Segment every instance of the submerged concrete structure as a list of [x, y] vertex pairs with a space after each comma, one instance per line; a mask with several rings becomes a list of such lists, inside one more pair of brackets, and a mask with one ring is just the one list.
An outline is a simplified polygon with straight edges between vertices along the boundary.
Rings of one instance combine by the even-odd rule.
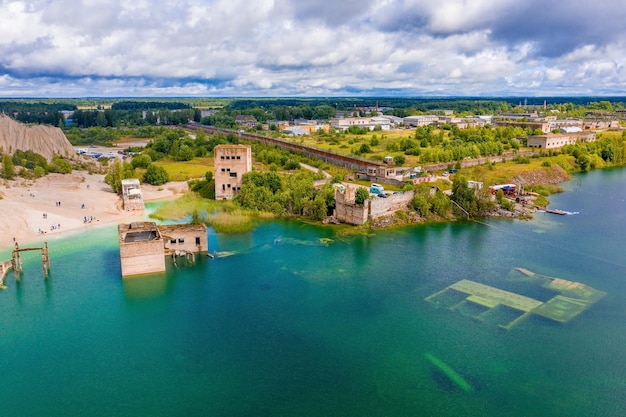
[[128, 276], [163, 272], [166, 270], [165, 255], [178, 256], [186, 256], [198, 253], [208, 252], [208, 241], [206, 225], [200, 224], [186, 224], [159, 226], [153, 222], [136, 222], [134, 223], [118, 225], [118, 236], [120, 251], [121, 272], [123, 277]]
[[136, 222], [134, 223], [118, 225], [118, 235], [120, 250], [121, 274], [125, 276], [164, 272], [165, 268], [164, 247], [163, 240], [155, 222]]
[[[471, 316], [476, 319], [482, 321], [486, 316], [495, 314], [496, 310], [505, 307], [522, 313], [519, 316], [505, 324], [500, 324], [499, 327], [509, 330], [523, 320], [531, 315], [537, 315], [559, 323], [567, 323], [597, 302], [606, 295], [603, 291], [599, 291], [584, 284], [559, 278], [546, 276], [529, 271], [523, 268], [513, 268], [512, 272], [528, 277], [539, 286], [549, 291], [557, 294], [545, 302], [466, 279], [457, 282], [423, 299], [439, 306], [449, 304], [443, 299], [448, 295], [452, 295], [451, 299], [456, 301], [446, 307], [450, 310], [456, 311], [469, 304], [482, 308], [482, 312]], [[454, 296], [455, 293], [461, 295], [460, 299]]]

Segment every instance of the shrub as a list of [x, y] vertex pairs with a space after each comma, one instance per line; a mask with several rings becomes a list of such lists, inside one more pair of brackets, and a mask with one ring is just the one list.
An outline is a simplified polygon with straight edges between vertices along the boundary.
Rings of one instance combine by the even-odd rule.
[[369, 198], [369, 192], [364, 188], [360, 187], [356, 189], [355, 198], [355, 203], [360, 206], [363, 206], [364, 202]]
[[157, 166], [153, 164], [150, 164], [147, 169], [146, 173], [144, 175], [143, 180], [147, 183], [153, 185], [160, 185], [164, 184], [169, 181], [169, 177], [167, 172], [164, 168]]
[[142, 154], [132, 158], [131, 163], [134, 169], [135, 168], [148, 168], [148, 167], [153, 161], [150, 155], [146, 154]]
[[426, 196], [418, 193], [416, 193], [411, 202], [412, 207], [421, 217], [425, 217], [430, 214], [431, 206], [430, 202]]

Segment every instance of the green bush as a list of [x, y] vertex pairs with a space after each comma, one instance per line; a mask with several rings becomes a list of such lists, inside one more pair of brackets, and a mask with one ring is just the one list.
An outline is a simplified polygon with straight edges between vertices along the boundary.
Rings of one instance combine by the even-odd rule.
[[360, 206], [363, 206], [364, 202], [369, 198], [369, 193], [365, 188], [361, 187], [358, 187], [355, 193], [355, 203]]
[[427, 196], [417, 193], [416, 193], [411, 202], [412, 207], [421, 217], [425, 217], [429, 215], [431, 210], [431, 204]]
[[135, 168], [147, 168], [153, 161], [149, 154], [142, 154], [132, 158], [131, 163], [134, 169]]
[[153, 164], [150, 164], [147, 169], [146, 173], [144, 175], [143, 180], [147, 183], [153, 185], [160, 185], [164, 184], [169, 181], [169, 177], [167, 171], [163, 168]]

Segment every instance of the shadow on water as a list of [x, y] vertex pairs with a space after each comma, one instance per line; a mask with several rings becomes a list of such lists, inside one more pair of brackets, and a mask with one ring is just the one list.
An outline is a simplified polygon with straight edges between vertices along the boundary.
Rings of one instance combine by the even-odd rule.
[[127, 299], [132, 300], [137, 300], [155, 298], [161, 297], [167, 293], [170, 281], [166, 273], [159, 274], [143, 275], [135, 277], [126, 277], [122, 279], [124, 293]]
[[441, 390], [447, 393], [460, 395], [467, 392], [463, 390], [456, 384], [443, 372], [434, 366], [431, 366], [430, 371], [430, 376], [435, 385]]

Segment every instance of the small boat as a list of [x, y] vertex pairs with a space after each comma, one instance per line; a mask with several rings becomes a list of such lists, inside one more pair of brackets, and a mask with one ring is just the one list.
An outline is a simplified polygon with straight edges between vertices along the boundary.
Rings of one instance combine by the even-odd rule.
[[554, 209], [549, 209], [545, 208], [547, 209], [542, 210], [548, 213], [556, 214], [561, 215], [575, 215], [580, 213], [578, 212], [571, 212], [562, 210]]

